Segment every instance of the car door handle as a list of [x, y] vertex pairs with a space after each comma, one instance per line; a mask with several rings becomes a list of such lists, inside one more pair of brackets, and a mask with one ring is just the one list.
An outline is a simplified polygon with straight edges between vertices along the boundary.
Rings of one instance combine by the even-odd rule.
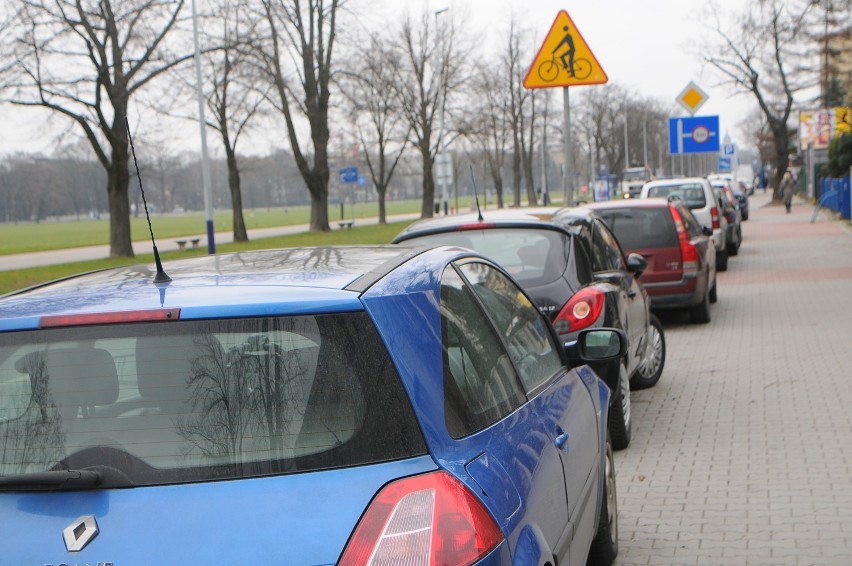
[[564, 432], [559, 433], [554, 440], [554, 442], [557, 448], [562, 451], [568, 451], [569, 447], [568, 446], [569, 434]]

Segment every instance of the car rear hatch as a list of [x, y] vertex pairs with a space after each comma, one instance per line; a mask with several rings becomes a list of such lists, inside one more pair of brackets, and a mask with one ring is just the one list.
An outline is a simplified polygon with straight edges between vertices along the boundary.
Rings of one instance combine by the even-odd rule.
[[603, 217], [614, 233], [626, 253], [638, 253], [646, 259], [648, 266], [641, 276], [642, 283], [647, 284], [678, 281], [683, 277], [682, 257], [676, 228], [668, 206], [662, 207], [634, 207], [597, 210], [598, 214]]
[[75, 325], [73, 317], [46, 329], [0, 333], [0, 524], [4, 525], [4, 564], [151, 564], [264, 562], [334, 564], [363, 511], [380, 487], [394, 478], [436, 469], [395, 369], [369, 316], [363, 312], [193, 320]]

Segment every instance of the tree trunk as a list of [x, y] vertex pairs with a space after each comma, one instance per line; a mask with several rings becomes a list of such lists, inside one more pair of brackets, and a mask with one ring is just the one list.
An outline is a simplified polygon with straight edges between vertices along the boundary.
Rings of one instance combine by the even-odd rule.
[[107, 172], [107, 191], [110, 216], [110, 257], [134, 257], [131, 235], [130, 223], [128, 155], [128, 146], [126, 133], [119, 133], [118, 128], [113, 127], [116, 142], [112, 144], [112, 153]]
[[387, 223], [386, 214], [386, 200], [387, 184], [376, 184], [376, 189], [378, 197], [379, 216], [378, 221], [379, 224], [383, 225]]
[[773, 194], [772, 201], [781, 201], [780, 185], [788, 166], [789, 155], [788, 150], [789, 138], [786, 123], [771, 123], [775, 145], [774, 160], [775, 171], [772, 182]]
[[244, 219], [241, 196], [240, 177], [235, 152], [231, 147], [226, 145], [227, 162], [228, 170], [228, 181], [232, 204], [233, 226], [233, 238], [235, 242], [246, 242], [249, 240]]
[[435, 189], [433, 173], [433, 161], [429, 147], [429, 141], [424, 139], [424, 144], [418, 145], [422, 158], [423, 192], [421, 211], [421, 218], [432, 218], [434, 215]]
[[520, 207], [520, 194], [521, 172], [521, 159], [518, 139], [516, 135], [512, 156], [512, 184], [514, 207]]

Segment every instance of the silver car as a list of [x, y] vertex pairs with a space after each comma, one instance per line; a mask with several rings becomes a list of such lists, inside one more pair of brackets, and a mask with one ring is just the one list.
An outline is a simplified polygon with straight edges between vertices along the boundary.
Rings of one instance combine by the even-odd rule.
[[644, 184], [640, 194], [640, 198], [654, 197], [679, 198], [691, 211], [696, 218], [702, 225], [712, 229], [712, 235], [716, 250], [716, 271], [726, 271], [728, 260], [727, 237], [727, 221], [719, 209], [712, 187], [708, 179], [701, 177], [685, 177], [680, 178], [650, 181]]

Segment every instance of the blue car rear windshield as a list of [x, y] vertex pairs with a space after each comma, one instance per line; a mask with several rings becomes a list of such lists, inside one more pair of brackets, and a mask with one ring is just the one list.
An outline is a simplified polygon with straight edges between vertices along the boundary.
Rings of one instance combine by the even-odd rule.
[[386, 348], [366, 312], [326, 315], [94, 326], [0, 334], [0, 476], [101, 466], [117, 469], [128, 485], [152, 485], [282, 474], [373, 463], [425, 454], [425, 443]]

